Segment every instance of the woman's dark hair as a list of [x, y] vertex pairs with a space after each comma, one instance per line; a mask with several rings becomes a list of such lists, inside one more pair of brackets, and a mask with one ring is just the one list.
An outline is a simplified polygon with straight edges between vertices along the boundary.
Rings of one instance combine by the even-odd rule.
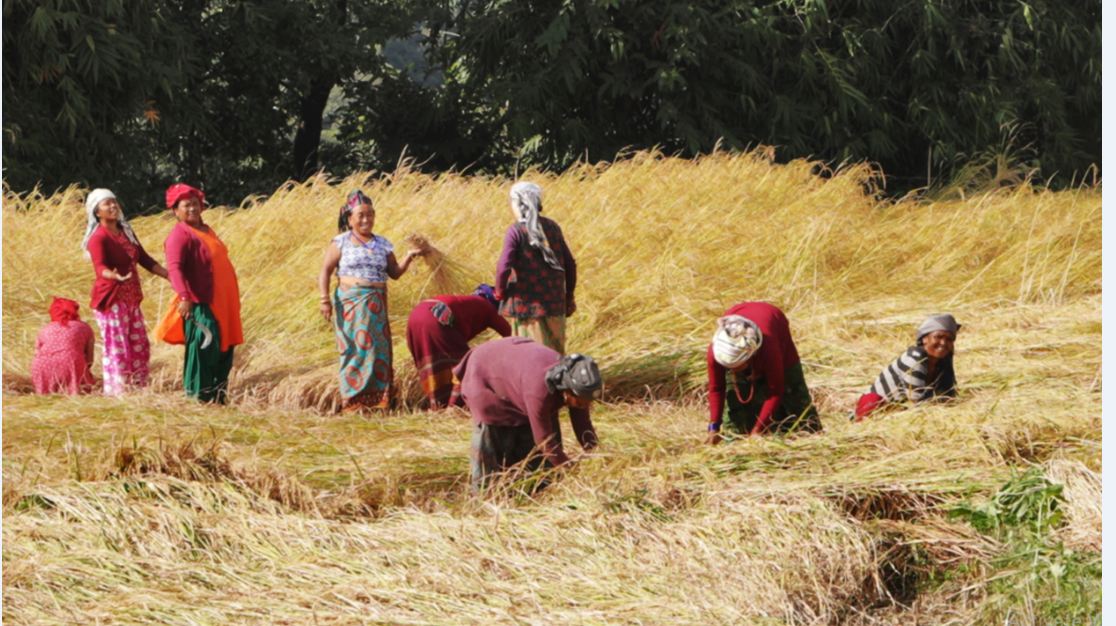
[[349, 230], [349, 219], [353, 210], [357, 207], [366, 204], [373, 205], [373, 201], [360, 190], [354, 190], [348, 194], [345, 204], [341, 207], [339, 215], [338, 224], [339, 233]]

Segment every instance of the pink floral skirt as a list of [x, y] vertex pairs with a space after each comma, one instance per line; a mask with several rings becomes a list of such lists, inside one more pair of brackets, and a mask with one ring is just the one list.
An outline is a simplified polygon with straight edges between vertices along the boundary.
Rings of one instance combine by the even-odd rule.
[[129, 389], [143, 388], [147, 386], [149, 378], [150, 347], [143, 315], [138, 304], [126, 304], [118, 302], [105, 311], [94, 311], [95, 318], [100, 328], [104, 343], [103, 352], [103, 390], [105, 395], [121, 395]]

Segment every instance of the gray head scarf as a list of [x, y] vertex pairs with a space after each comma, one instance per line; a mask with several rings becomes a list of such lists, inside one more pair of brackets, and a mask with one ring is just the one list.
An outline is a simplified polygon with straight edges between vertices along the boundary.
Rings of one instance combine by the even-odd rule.
[[558, 363], [547, 370], [546, 375], [546, 383], [550, 391], [569, 391], [578, 397], [589, 397], [603, 386], [603, 381], [598, 366], [592, 357], [585, 355], [574, 353], [562, 357]]
[[919, 327], [916, 333], [916, 340], [920, 341], [925, 336], [939, 330], [943, 330], [951, 333], [955, 335], [961, 327], [951, 314], [939, 314], [928, 317]]
[[[112, 191], [104, 188], [99, 188], [91, 191], [86, 197], [85, 208], [87, 215], [87, 224], [81, 246], [87, 259], [91, 257], [88, 249], [88, 243], [94, 231], [99, 224], [96, 214], [96, 208], [104, 200], [117, 198]], [[122, 208], [120, 210], [119, 225], [127, 239], [136, 246], [140, 245], [134, 231], [127, 221]]]
[[548, 242], [545, 234], [539, 222], [539, 214], [541, 210], [541, 198], [542, 190], [536, 183], [521, 181], [514, 184], [510, 191], [510, 197], [513, 208], [518, 216], [518, 220], [526, 225], [530, 245], [540, 250], [547, 264], [556, 270], [564, 270]]

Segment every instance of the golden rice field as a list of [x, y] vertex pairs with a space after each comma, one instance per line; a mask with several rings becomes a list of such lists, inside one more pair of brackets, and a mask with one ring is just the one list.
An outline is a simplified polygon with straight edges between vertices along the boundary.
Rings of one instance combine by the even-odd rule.
[[[39, 397], [26, 394], [34, 340], [53, 294], [77, 299], [87, 322], [92, 268], [80, 251], [84, 190], [68, 189], [47, 197], [5, 193], [3, 212], [3, 619], [13, 624], [65, 623], [258, 624], [552, 624], [995, 624], [1100, 623], [1101, 328], [1101, 188], [1053, 192], [1029, 187], [1006, 188], [958, 199], [882, 201], [867, 193], [877, 179], [862, 165], [818, 176], [815, 162], [775, 164], [756, 152], [682, 160], [645, 152], [611, 165], [581, 166], [559, 175], [530, 172], [544, 189], [544, 213], [559, 221], [579, 265], [578, 312], [569, 321], [568, 348], [594, 355], [606, 376], [606, 403], [593, 413], [603, 444], [539, 494], [515, 484], [481, 499], [467, 489], [469, 423], [462, 412], [428, 413], [411, 409], [419, 396], [402, 333], [410, 306], [422, 297], [490, 281], [508, 223], [507, 180], [409, 172], [309, 182], [204, 214], [229, 247], [240, 281], [246, 344], [238, 348], [229, 407], [199, 406], [180, 397], [181, 347], [154, 347], [154, 389], [127, 399]], [[388, 287], [402, 408], [390, 415], [365, 418], [335, 414], [335, 348], [331, 330], [317, 314], [316, 276], [345, 194], [360, 186], [377, 201], [377, 231], [405, 250], [407, 235], [424, 235], [443, 253]], [[723, 309], [746, 299], [773, 301], [787, 312], [826, 430], [821, 435], [741, 440], [715, 448], [704, 447], [704, 348]], [[964, 326], [956, 345], [960, 403], [900, 410], [857, 425], [845, 417], [880, 368], [901, 351], [924, 315], [951, 311]], [[170, 215], [133, 219], [138, 236], [159, 261]], [[172, 294], [166, 282], [144, 273], [145, 315], [152, 326]]]

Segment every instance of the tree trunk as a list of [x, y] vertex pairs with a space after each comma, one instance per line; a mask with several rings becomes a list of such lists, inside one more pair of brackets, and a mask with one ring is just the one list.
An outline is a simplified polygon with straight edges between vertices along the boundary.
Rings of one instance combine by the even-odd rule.
[[[316, 173], [319, 168], [319, 151], [321, 140], [323, 114], [332, 88], [340, 82], [341, 76], [335, 73], [329, 72], [318, 75], [312, 82], [309, 92], [301, 98], [299, 109], [299, 123], [293, 147], [294, 164], [294, 176], [296, 180], [303, 181]], [[347, 0], [335, 0], [333, 6], [336, 28], [343, 30], [348, 19]]]
[[319, 170], [319, 151], [323, 121], [323, 114], [332, 88], [338, 82], [336, 76], [323, 76], [314, 80], [308, 93], [301, 98], [299, 110], [299, 124], [294, 143], [294, 178], [301, 181], [308, 178]]

